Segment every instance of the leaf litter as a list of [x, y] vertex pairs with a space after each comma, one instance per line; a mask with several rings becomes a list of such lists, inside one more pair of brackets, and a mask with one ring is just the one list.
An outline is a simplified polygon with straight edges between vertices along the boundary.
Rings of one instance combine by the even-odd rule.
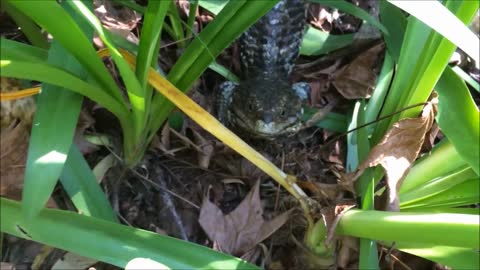
[[218, 206], [211, 202], [208, 196], [204, 198], [200, 213], [199, 220], [201, 226], [209, 237], [214, 243], [218, 250], [239, 257], [244, 257], [255, 248], [255, 246], [267, 238], [282, 226], [288, 219], [288, 211], [269, 221], [264, 220], [263, 216], [263, 211], [259, 191], [260, 183], [258, 180], [250, 191], [236, 209], [225, 215]]

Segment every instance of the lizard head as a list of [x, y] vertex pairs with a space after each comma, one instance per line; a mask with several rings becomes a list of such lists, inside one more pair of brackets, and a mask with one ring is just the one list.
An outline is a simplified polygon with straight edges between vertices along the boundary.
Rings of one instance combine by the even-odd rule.
[[234, 92], [230, 109], [230, 123], [254, 137], [258, 137], [268, 139], [272, 139], [277, 136], [298, 132], [301, 126], [301, 117], [303, 112], [302, 105], [302, 100], [294, 91], [291, 84], [287, 80], [277, 79], [270, 79], [267, 74], [265, 77], [252, 79], [242, 82]]

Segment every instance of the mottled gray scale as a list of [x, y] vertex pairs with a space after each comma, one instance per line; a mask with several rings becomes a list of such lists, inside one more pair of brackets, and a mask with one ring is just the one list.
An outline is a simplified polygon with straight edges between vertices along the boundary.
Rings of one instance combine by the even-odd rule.
[[292, 84], [289, 78], [299, 51], [304, 32], [305, 20], [305, 8], [303, 0], [282, 0], [262, 18], [246, 31], [239, 40], [243, 78], [239, 85], [229, 82], [222, 83], [219, 88], [219, 101], [217, 105], [217, 114], [220, 121], [256, 137], [272, 139], [280, 135], [296, 133], [302, 126], [301, 120], [303, 112], [302, 106], [308, 97], [310, 89], [308, 83], [302, 82]]
[[275, 7], [250, 28], [241, 36], [239, 41], [242, 66], [242, 70], [246, 78], [262, 74], [273, 72], [278, 73], [279, 76], [284, 76], [288, 77], [292, 71], [295, 60], [298, 56], [305, 25], [305, 7], [302, 0], [283, 0], [276, 4]]

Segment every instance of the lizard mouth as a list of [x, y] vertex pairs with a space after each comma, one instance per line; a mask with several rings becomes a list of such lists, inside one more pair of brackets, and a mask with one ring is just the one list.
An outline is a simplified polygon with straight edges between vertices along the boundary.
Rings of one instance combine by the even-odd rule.
[[290, 119], [286, 121], [279, 123], [274, 121], [267, 123], [261, 120], [247, 120], [243, 117], [241, 117], [237, 114], [233, 114], [232, 120], [232, 124], [237, 127], [246, 132], [253, 137], [268, 139], [273, 139], [281, 135], [287, 135], [285, 134], [295, 133], [301, 129], [301, 122], [296, 119]]

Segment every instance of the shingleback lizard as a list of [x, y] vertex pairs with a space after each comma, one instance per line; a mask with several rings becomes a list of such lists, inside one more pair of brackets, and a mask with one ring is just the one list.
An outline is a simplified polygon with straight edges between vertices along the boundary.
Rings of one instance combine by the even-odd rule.
[[245, 132], [250, 136], [271, 139], [281, 135], [296, 133], [302, 127], [301, 118], [303, 112], [302, 105], [308, 97], [310, 89], [307, 83], [303, 82], [291, 84], [290, 77], [295, 61], [298, 56], [301, 43], [304, 34], [306, 9], [303, 0], [283, 0], [278, 3], [263, 17], [246, 31], [239, 39], [241, 64], [243, 79], [239, 84], [228, 81], [221, 84], [217, 104], [217, 113], [221, 122]]

